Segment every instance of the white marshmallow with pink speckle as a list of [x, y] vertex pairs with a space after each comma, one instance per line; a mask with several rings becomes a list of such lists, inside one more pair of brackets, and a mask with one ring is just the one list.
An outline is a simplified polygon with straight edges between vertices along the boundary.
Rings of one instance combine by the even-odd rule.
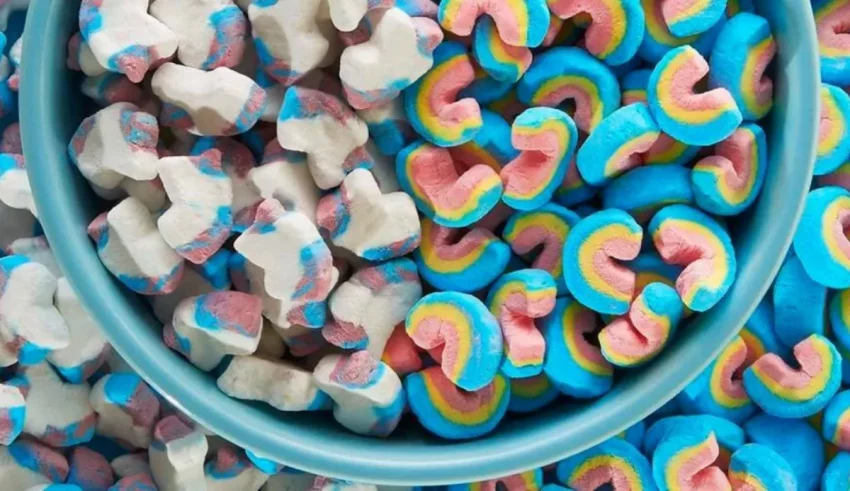
[[216, 450], [211, 460], [207, 461], [204, 467], [206, 482], [206, 491], [230, 491], [234, 490], [245, 491], [258, 491], [270, 477], [256, 468], [245, 454], [244, 450], [235, 448], [228, 443]]
[[91, 405], [98, 414], [97, 430], [99, 434], [118, 439], [135, 448], [146, 448], [151, 442], [154, 425], [159, 418], [161, 405], [157, 396], [149, 386], [135, 373], [110, 373], [99, 379], [92, 389], [89, 401]]
[[154, 314], [161, 323], [165, 324], [171, 322], [176, 306], [184, 299], [218, 291], [228, 291], [231, 285], [227, 273], [227, 260], [232, 253], [225, 250], [221, 250], [203, 264], [199, 265], [188, 265], [178, 286], [171, 293], [149, 297]]
[[168, 416], [158, 422], [155, 428], [153, 441], [148, 452], [151, 471], [159, 491], [196, 491], [205, 489], [204, 463], [208, 447], [207, 439], [201, 431], [193, 429], [176, 416]]
[[31, 487], [48, 485], [56, 481], [65, 481], [69, 470], [67, 459], [59, 452], [43, 444], [33, 441], [19, 440], [8, 446], [0, 446], [0, 476], [4, 489], [15, 490], [27, 490]]
[[39, 439], [44, 443], [54, 447], [68, 447], [89, 441], [94, 435], [97, 416], [89, 401], [90, 387], [87, 383], [77, 384], [64, 383], [47, 362], [24, 368], [19, 374], [28, 383], [28, 390], [25, 396], [27, 403], [27, 409], [24, 432]]
[[31, 212], [35, 216], [37, 216], [37, 212], [33, 198], [32, 192], [26, 171], [26, 165], [23, 155], [4, 153], [0, 155], [0, 201], [11, 207], [19, 209], [25, 209]]
[[263, 199], [277, 199], [287, 210], [301, 213], [315, 224], [315, 212], [321, 195], [321, 191], [314, 182], [308, 166], [305, 154], [282, 149], [277, 141], [272, 141], [266, 146], [262, 164], [250, 171], [249, 178], [252, 186]]
[[47, 359], [65, 379], [72, 383], [81, 383], [89, 377], [105, 363], [107, 355], [111, 348], [97, 323], [84, 307], [66, 278], [60, 278], [57, 283], [57, 287], [54, 297], [54, 304], [68, 327], [70, 335], [70, 344], [65, 348], [53, 351], [48, 355]]
[[124, 190], [128, 196], [134, 197], [140, 201], [153, 213], [163, 210], [168, 202], [168, 199], [162, 181], [158, 178], [150, 180], [142, 180], [142, 181], [126, 178], [120, 183], [120, 188]]
[[81, 33], [77, 32], [70, 38], [68, 46], [68, 57], [67, 64], [68, 68], [77, 71], [81, 71], [89, 77], [96, 77], [110, 72], [98, 62], [87, 42], [82, 37]]
[[30, 237], [17, 239], [5, 248], [5, 252], [10, 255], [15, 254], [24, 256], [31, 260], [44, 266], [49, 270], [51, 274], [57, 278], [62, 278], [64, 274], [58, 264], [45, 235]]
[[12, 443], [20, 434], [23, 430], [26, 414], [26, 408], [25, 395], [28, 388], [21, 378], [17, 378], [0, 385], [0, 445], [6, 446]]
[[329, 407], [329, 398], [318, 388], [311, 372], [286, 361], [269, 359], [258, 356], [238, 356], [233, 358], [225, 371], [217, 380], [218, 387], [226, 394], [237, 399], [262, 401], [281, 411], [307, 411], [325, 409]]

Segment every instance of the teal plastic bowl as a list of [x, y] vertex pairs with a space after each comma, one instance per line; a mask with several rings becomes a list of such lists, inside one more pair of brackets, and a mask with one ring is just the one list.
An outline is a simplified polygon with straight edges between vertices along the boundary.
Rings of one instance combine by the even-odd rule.
[[67, 39], [77, 30], [78, 0], [34, 0], [31, 5], [25, 34], [21, 94], [21, 119], [26, 160], [42, 224], [64, 271], [119, 353], [161, 394], [201, 424], [234, 443], [308, 472], [377, 484], [437, 484], [478, 481], [548, 464], [595, 445], [639, 421], [670, 399], [697, 375], [738, 331], [767, 290], [789, 246], [811, 178], [819, 116], [819, 70], [814, 21], [807, 0], [760, 0], [761, 11], [770, 21], [779, 46], [776, 87], [776, 105], [770, 126], [770, 165], [764, 190], [753, 212], [744, 219], [735, 236], [739, 266], [738, 281], [720, 304], [688, 325], [656, 361], [620, 380], [604, 398], [578, 406], [562, 402], [528, 417], [509, 417], [490, 435], [469, 442], [449, 442], [432, 437], [407, 420], [388, 440], [356, 436], [338, 425], [328, 413], [280, 413], [268, 407], [228, 398], [216, 388], [215, 379], [199, 371], [163, 344], [158, 324], [140, 299], [120, 286], [101, 265], [85, 227], [99, 211], [94, 196], [67, 156], [66, 146], [84, 115], [84, 99], [65, 64]]

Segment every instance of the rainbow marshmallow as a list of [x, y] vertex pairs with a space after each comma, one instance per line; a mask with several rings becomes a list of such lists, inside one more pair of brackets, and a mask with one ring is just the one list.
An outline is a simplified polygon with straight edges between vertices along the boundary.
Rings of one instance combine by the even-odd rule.
[[842, 0], [812, 0], [811, 3], [816, 23], [820, 57], [820, 69], [823, 82], [843, 86], [850, 84], [850, 46], [847, 42], [846, 37], [842, 28], [850, 17], [850, 4]]
[[[487, 104], [492, 105], [504, 100], [506, 98], [510, 97], [515, 99], [514, 83], [500, 81], [493, 78], [479, 65], [473, 60], [474, 78], [471, 82], [459, 91], [458, 97], [462, 99], [467, 98], [473, 99], [480, 104]], [[485, 121], [482, 128], [488, 126]], [[522, 109], [516, 111], [517, 115]], [[492, 111], [497, 109], [491, 107]]]
[[419, 349], [406, 332], [404, 323], [400, 323], [393, 330], [385, 345], [381, 358], [384, 363], [397, 374], [402, 377], [414, 372], [420, 371], [423, 367], [423, 361]]
[[639, 223], [645, 223], [654, 215], [656, 211], [664, 206], [672, 204], [692, 204], [694, 200], [694, 194], [691, 183], [692, 177], [691, 169], [680, 166], [653, 165], [634, 168], [612, 181], [602, 190], [602, 203], [604, 208], [617, 208], [630, 213]]
[[654, 454], [657, 447], [669, 434], [680, 432], [682, 428], [701, 427], [706, 427], [714, 434], [719, 446], [719, 455], [717, 461], [717, 465], [725, 469], [733, 453], [746, 444], [746, 438], [743, 428], [721, 417], [701, 414], [703, 415], [671, 416], [660, 419], [653, 423], [646, 431], [643, 441], [643, 450], [645, 454], [650, 455]]
[[820, 284], [830, 288], [844, 289], [850, 287], [850, 242], [843, 231], [850, 225], [850, 192], [842, 188], [834, 187], [825, 187], [810, 192], [806, 200], [802, 216], [793, 240], [794, 251], [811, 279]]
[[586, 183], [578, 170], [576, 157], [574, 156], [569, 163], [568, 168], [563, 181], [559, 187], [555, 192], [554, 199], [558, 204], [568, 207], [583, 203], [593, 198], [599, 192], [597, 188]]
[[594, 490], [609, 484], [615, 489], [628, 489], [633, 490], [642, 489], [651, 490], [655, 489], [652, 476], [652, 468], [646, 458], [632, 445], [623, 439], [619, 438], [612, 438], [596, 446], [559, 462], [556, 471], [558, 481], [578, 490]]
[[620, 79], [620, 85], [622, 92], [622, 96], [621, 105], [624, 106], [635, 103], [648, 103], [647, 89], [652, 70], [648, 69], [641, 69], [630, 72]]
[[494, 21], [489, 17], [483, 17], [476, 25], [473, 36], [472, 52], [478, 64], [489, 76], [498, 81], [503, 82], [515, 83], [522, 77], [532, 63], [532, 54], [529, 48], [508, 45], [500, 37]]
[[511, 126], [500, 115], [488, 110], [482, 110], [481, 114], [484, 125], [471, 141], [448, 149], [452, 157], [456, 168], [468, 170], [479, 164], [484, 164], [499, 173], [502, 168], [519, 155], [519, 151], [511, 145]]
[[697, 2], [686, 0], [664, 0], [659, 2], [665, 22], [671, 34], [680, 38], [700, 34], [707, 31], [717, 23], [725, 13], [727, 0], [708, 0]]
[[775, 353], [784, 358], [788, 353], [786, 346], [780, 341], [775, 328], [773, 307], [769, 299], [765, 298], [758, 305], [739, 333], [740, 337], [746, 346], [747, 356], [744, 367], [748, 367], [762, 356], [768, 353]]
[[498, 489], [504, 488], [513, 491], [539, 491], [543, 485], [544, 477], [542, 468], [537, 468], [524, 472], [490, 480], [474, 483], [449, 485], [445, 491], [498, 491]]
[[[684, 45], [690, 45], [704, 56], [708, 56], [715, 41], [726, 21], [726, 17], [721, 16], [715, 24], [707, 31], [701, 34], [682, 37], [677, 37], [670, 32], [664, 17], [663, 6], [665, 2], [660, 0], [640, 0], [645, 14], [645, 34], [638, 50], [638, 56], [650, 64], [656, 64], [671, 50]], [[736, 0], [727, 0], [727, 7], [731, 2]]]
[[467, 36], [472, 34], [474, 25], [480, 16], [488, 15], [494, 22], [500, 37], [507, 45], [534, 48], [541, 44], [549, 28], [550, 13], [545, 0], [447, 0], [440, 3], [438, 14], [439, 22], [444, 29], [460, 36]]
[[570, 19], [580, 14], [585, 14], [590, 17], [590, 24], [587, 28], [584, 38], [584, 43], [588, 51], [611, 66], [622, 65], [634, 57], [644, 37], [644, 11], [639, 0], [547, 0], [553, 15], [565, 19]]
[[780, 354], [787, 352], [787, 348], [792, 347], [812, 334], [826, 335], [826, 316], [828, 289], [815, 281], [808, 275], [801, 260], [795, 255], [789, 254], [780, 269], [773, 286], [773, 307], [774, 327], [776, 335], [786, 349], [782, 351], [774, 352]]
[[838, 393], [830, 400], [823, 414], [823, 425], [822, 432], [824, 439], [834, 444], [843, 450], [850, 450], [850, 391], [845, 390]]
[[824, 445], [820, 434], [803, 419], [787, 419], [774, 417], [767, 414], [760, 414], [750, 419], [743, 425], [748, 439], [752, 443], [763, 445], [768, 447], [783, 458], [792, 468], [797, 480], [797, 491], [818, 491], [821, 475], [825, 464]]
[[720, 448], [714, 433], [708, 426], [697, 424], [686, 425], [679, 423], [673, 427], [659, 443], [652, 455], [652, 473], [660, 491], [711, 491], [732, 490], [729, 482], [722, 469], [715, 464], [720, 454]]
[[850, 121], [850, 96], [842, 89], [833, 85], [821, 84], [821, 103], [820, 124], [814, 174], [820, 176], [836, 171], [850, 158], [850, 141], [848, 137]]
[[847, 483], [850, 478], [850, 453], [844, 452], [839, 452], [829, 463], [824, 470], [821, 482], [821, 491], [844, 491], [847, 487]]
[[515, 378], [510, 380], [511, 388], [511, 396], [508, 411], [514, 413], [530, 413], [538, 410], [548, 405], [556, 399], [560, 393], [545, 373], [534, 376], [525, 378]]

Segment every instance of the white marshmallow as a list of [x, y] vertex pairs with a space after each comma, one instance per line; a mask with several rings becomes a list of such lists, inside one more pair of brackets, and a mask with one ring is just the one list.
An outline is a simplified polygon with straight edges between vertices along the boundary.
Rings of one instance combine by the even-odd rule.
[[[231, 208], [233, 216], [233, 231], [242, 232], [253, 223], [256, 208], [262, 199], [250, 183], [250, 171], [256, 167], [255, 159], [249, 148], [233, 138], [206, 138], [198, 141], [193, 149], [193, 154], [202, 148], [215, 148], [221, 152], [222, 169], [231, 180], [232, 193]], [[205, 145], [201, 146], [202, 141]]]
[[382, 261], [409, 253], [419, 245], [421, 232], [418, 216], [413, 200], [404, 192], [382, 194], [373, 175], [368, 170], [356, 169], [347, 176], [339, 188], [321, 199], [317, 211], [317, 220], [320, 227], [328, 232], [333, 244], [344, 248], [369, 261]]
[[262, 165], [251, 170], [249, 174], [250, 182], [260, 196], [265, 199], [276, 199], [288, 210], [300, 213], [306, 217], [315, 225], [315, 214], [317, 205], [321, 195], [321, 191], [315, 184], [307, 164], [305, 154], [282, 149], [277, 141], [272, 141], [266, 146]]
[[14, 490], [26, 490], [31, 487], [51, 484], [55, 482], [63, 482], [68, 474], [68, 462], [63, 455], [51, 448], [34, 441], [21, 440], [15, 442], [8, 446], [0, 446], [0, 480], [3, 484], [3, 489]]
[[238, 64], [241, 59], [248, 30], [248, 22], [243, 12], [229, 0], [154, 0], [149, 7], [150, 14], [162, 22], [178, 36], [178, 44], [177, 57], [183, 65], [204, 70], [210, 70], [220, 67], [232, 67]]
[[[394, 156], [412, 140], [415, 134], [404, 111], [403, 98], [398, 97], [393, 100], [355, 111], [367, 125], [371, 140], [380, 152], [376, 152], [369, 148], [369, 152], [376, 160], [377, 167], [377, 155]], [[394, 159], [390, 159], [394, 175]]]
[[13, 254], [25, 256], [30, 260], [44, 266], [49, 270], [51, 274], [57, 278], [62, 278], [64, 274], [58, 264], [47, 240], [46, 236], [41, 235], [36, 237], [21, 238], [14, 241], [5, 248], [6, 253], [11, 255]]
[[134, 372], [106, 374], [94, 385], [89, 400], [90, 404], [98, 414], [97, 430], [99, 434], [119, 439], [135, 448], [147, 448], [151, 443], [153, 429], [160, 412], [160, 403], [158, 397], [146, 383]]
[[139, 474], [150, 474], [150, 467], [148, 461], [148, 455], [146, 451], [142, 451], [135, 453], [130, 453], [117, 457], [110, 462], [113, 472], [117, 477], [122, 478]]
[[320, 391], [313, 379], [312, 373], [285, 361], [268, 359], [257, 356], [239, 356], [233, 358], [225, 371], [218, 379], [217, 384], [225, 394], [238, 399], [262, 401], [281, 411], [308, 411], [328, 408], [330, 402], [326, 394]]
[[266, 103], [266, 92], [250, 78], [226, 67], [218, 68], [209, 72], [172, 63], [164, 63], [154, 74], [151, 84], [153, 92], [163, 101], [161, 117], [162, 125], [186, 129], [195, 134], [205, 136], [224, 136], [242, 133], [253, 127], [263, 113]]
[[88, 77], [96, 77], [110, 72], [98, 62], [87, 42], [83, 38], [80, 32], [76, 32], [71, 38], [69, 42], [69, 51], [67, 64], [72, 70], [81, 71]]
[[177, 287], [184, 271], [183, 259], [164, 240], [145, 205], [135, 198], [129, 197], [122, 201], [108, 212], [100, 215], [89, 226], [89, 234], [97, 244], [98, 254], [105, 267], [126, 286], [137, 293], [152, 295], [170, 293]]
[[150, 298], [154, 314], [161, 323], [165, 324], [171, 321], [175, 310], [180, 301], [190, 297], [194, 297], [213, 292], [229, 290], [231, 286], [227, 266], [227, 262], [231, 255], [230, 251], [224, 249], [220, 250], [201, 265], [189, 264], [177, 288], [169, 294], [155, 296]]
[[245, 491], [258, 491], [268, 479], [268, 475], [258, 470], [246, 456], [243, 450], [234, 448], [230, 443], [215, 452], [213, 459], [207, 462], [204, 467], [207, 491], [230, 491], [234, 490]]
[[316, 476], [308, 473], [291, 468], [285, 468], [278, 473], [271, 476], [262, 489], [265, 491], [302, 491], [309, 490]]
[[89, 402], [90, 388], [88, 384], [65, 384], [46, 362], [23, 369], [21, 375], [30, 387], [26, 394], [27, 408], [24, 432], [37, 438], [45, 443], [55, 447], [70, 447], [88, 441], [93, 437], [97, 416]]
[[157, 423], [154, 433], [154, 439], [148, 453], [152, 474], [160, 491], [202, 491], [206, 490], [204, 471], [204, 461], [208, 446], [206, 438], [202, 432], [192, 429], [176, 416], [168, 416]]
[[366, 146], [367, 150], [372, 157], [375, 165], [370, 169], [382, 193], [385, 194], [393, 193], [401, 190], [397, 177], [394, 159], [384, 154], [377, 149], [371, 139]]
[[26, 412], [25, 392], [29, 389], [22, 378], [17, 378], [0, 385], [0, 413], [2, 413], [2, 417], [0, 417], [0, 444], [5, 446], [11, 444], [20, 434], [24, 428]]
[[121, 183], [120, 187], [125, 191], [127, 195], [135, 198], [142, 202], [152, 213], [160, 211], [165, 207], [168, 201], [166, 193], [162, 183], [160, 179], [145, 180], [141, 181], [125, 178]]
[[37, 216], [37, 212], [33, 198], [32, 192], [26, 171], [26, 164], [23, 155], [4, 153], [0, 155], [0, 200], [8, 206], [13, 208], [29, 210], [34, 216]]
[[178, 41], [176, 34], [152, 16], [147, 13], [149, 0], [83, 0], [79, 16], [81, 33], [100, 64], [112, 71], [126, 74], [129, 79], [135, 83], [141, 82], [148, 70], [161, 60], [170, 58], [177, 51]]
[[70, 333], [70, 343], [66, 348], [54, 351], [49, 354], [47, 359], [66, 380], [72, 383], [82, 383], [106, 362], [106, 356], [111, 349], [97, 322], [90, 315], [80, 301], [66, 278], [60, 278], [57, 283], [57, 287], [54, 297], [54, 303], [58, 311], [65, 321]]

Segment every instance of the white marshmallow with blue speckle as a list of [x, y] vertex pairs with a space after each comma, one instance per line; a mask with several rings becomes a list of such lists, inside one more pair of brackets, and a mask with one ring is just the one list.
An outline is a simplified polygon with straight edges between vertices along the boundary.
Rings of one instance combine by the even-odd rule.
[[208, 448], [207, 439], [201, 431], [192, 428], [187, 425], [176, 416], [168, 416], [157, 423], [154, 433], [154, 439], [148, 452], [151, 471], [159, 491], [200, 491], [205, 490], [204, 462]]
[[77, 384], [65, 384], [47, 362], [24, 368], [19, 374], [28, 383], [29, 389], [26, 395], [27, 409], [24, 432], [37, 438], [43, 442], [55, 447], [66, 447], [89, 441], [94, 435], [97, 416], [89, 401], [91, 389], [87, 383]]
[[329, 407], [330, 400], [316, 385], [312, 373], [283, 360], [273, 360], [258, 356], [238, 356], [233, 358], [225, 371], [217, 380], [218, 387], [226, 394], [237, 399], [262, 401], [281, 411], [305, 411], [325, 409]]

